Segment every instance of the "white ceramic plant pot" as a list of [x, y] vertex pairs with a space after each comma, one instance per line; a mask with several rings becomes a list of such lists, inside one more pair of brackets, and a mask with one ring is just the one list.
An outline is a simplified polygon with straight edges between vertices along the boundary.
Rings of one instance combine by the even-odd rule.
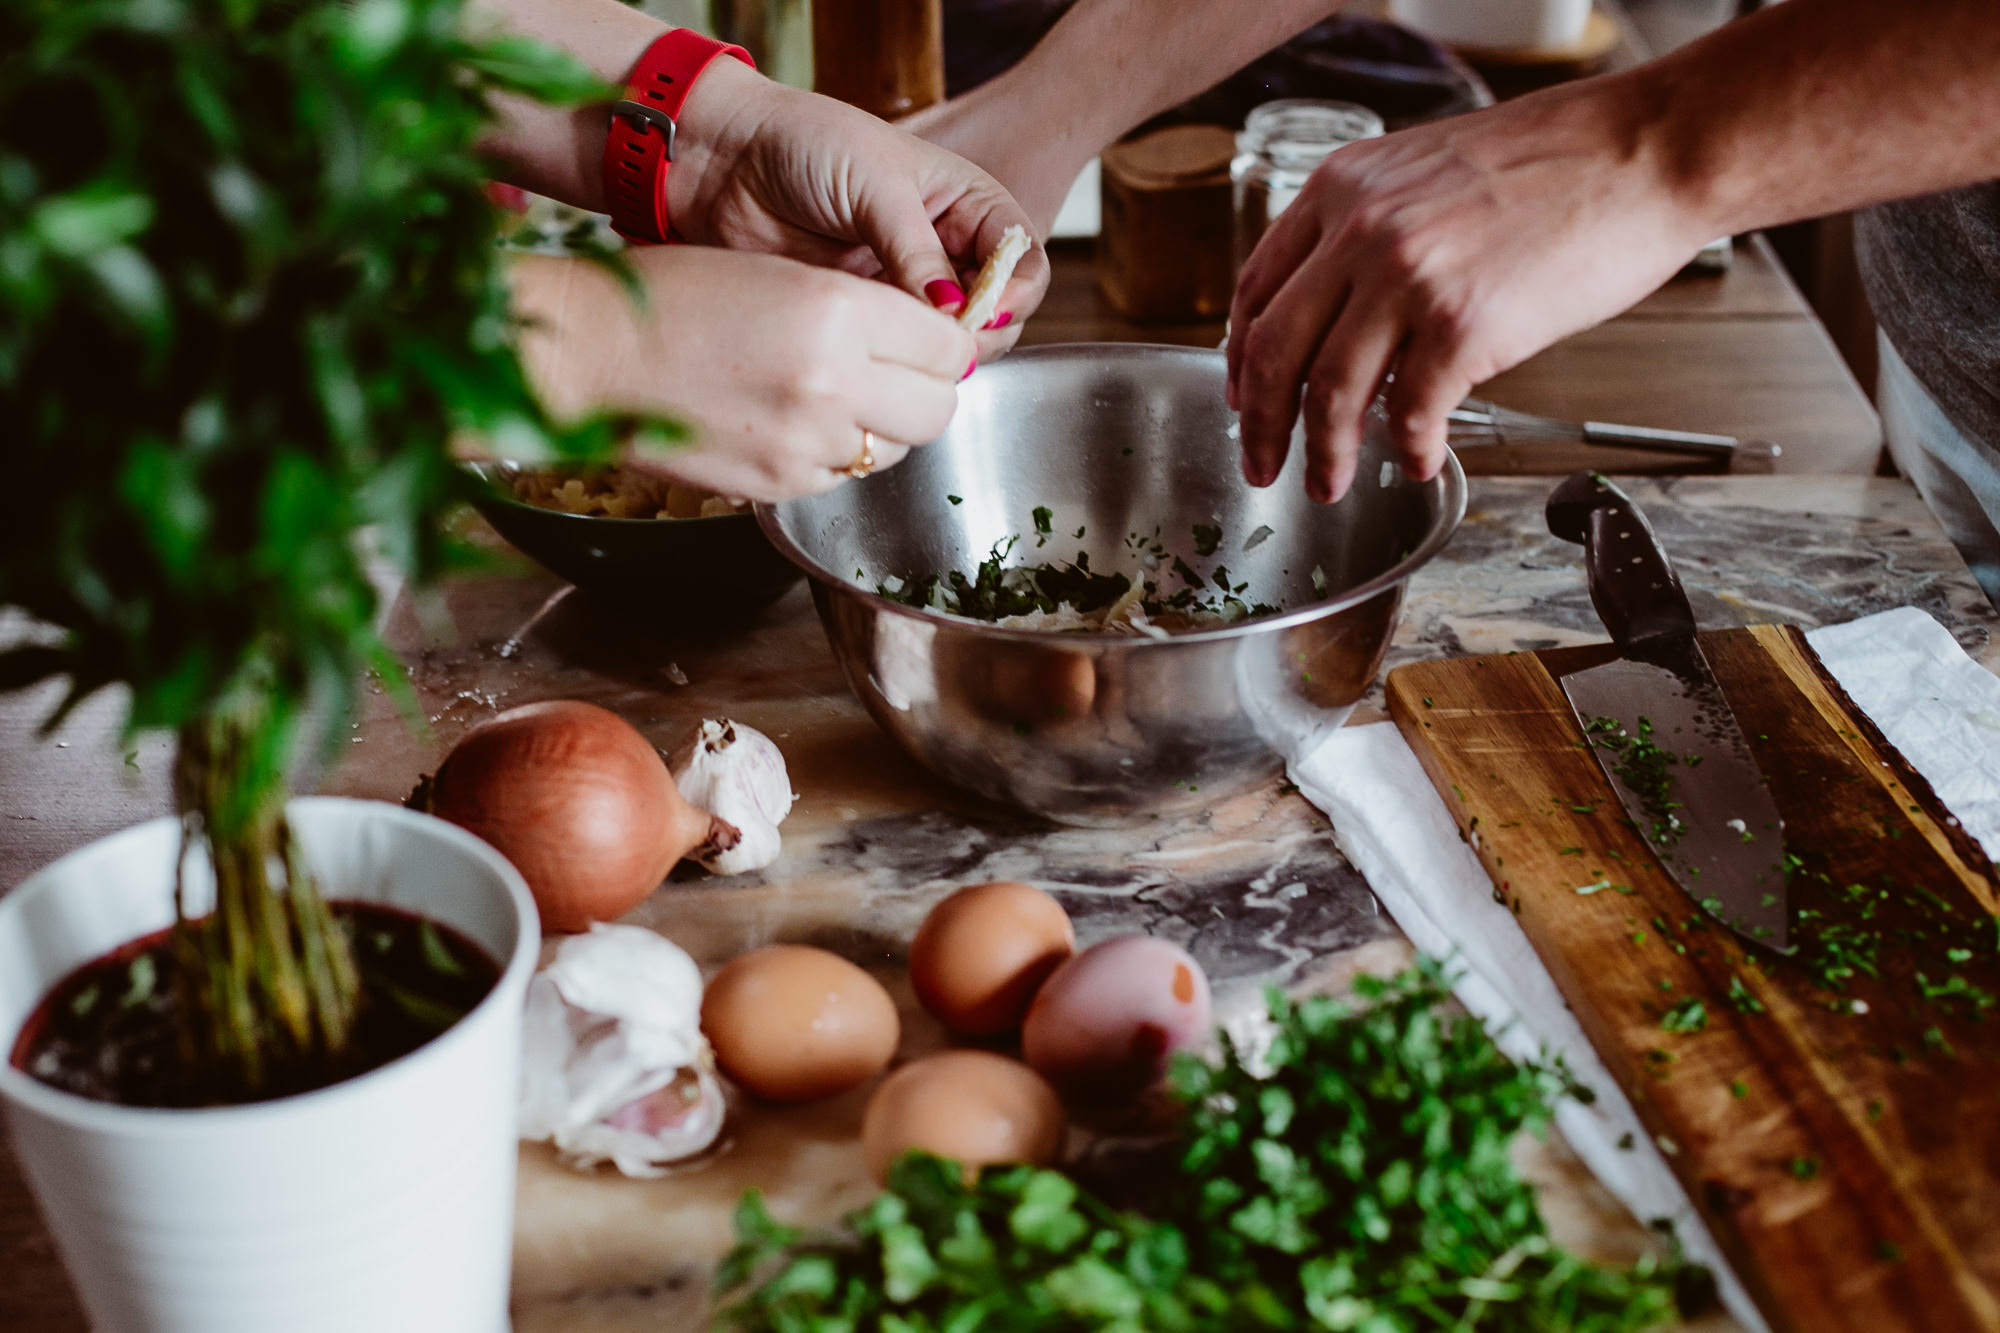
[[[378, 901], [435, 918], [479, 944], [504, 968], [498, 986], [458, 1024], [411, 1055], [325, 1090], [249, 1106], [188, 1111], [127, 1108], [81, 1098], [39, 1083], [0, 1058], [0, 1096], [30, 1183], [96, 1328], [103, 1333], [456, 1333], [497, 1333], [507, 1327], [521, 1013], [540, 938], [533, 903], [518, 873], [490, 846], [446, 822], [380, 802], [317, 798], [292, 803], [290, 821], [328, 896]], [[130, 940], [170, 925], [179, 823], [166, 817], [128, 829], [56, 861], [0, 900], [0, 1057], [47, 992], [68, 973]], [[212, 879], [190, 860], [190, 891], [211, 894]]]
[[1490, 50], [1546, 50], [1572, 46], [1585, 35], [1593, 0], [1390, 0], [1390, 14], [1396, 21], [1448, 44]]

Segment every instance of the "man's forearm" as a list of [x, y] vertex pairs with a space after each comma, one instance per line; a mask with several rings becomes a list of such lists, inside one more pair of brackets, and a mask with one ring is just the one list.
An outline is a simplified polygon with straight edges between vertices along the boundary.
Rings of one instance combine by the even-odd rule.
[[1033, 107], [1039, 123], [1060, 126], [1073, 137], [1085, 159], [1147, 119], [1203, 91], [1307, 27], [1341, 8], [1342, 0], [1142, 0], [1080, 0], [1021, 63], [1002, 77], [1014, 104]]
[[1666, 178], [1684, 206], [1713, 223], [1717, 233], [1749, 230], [2000, 177], [2000, 7], [1991, 0], [1789, 0], [1625, 76], [1658, 111], [1652, 141]]

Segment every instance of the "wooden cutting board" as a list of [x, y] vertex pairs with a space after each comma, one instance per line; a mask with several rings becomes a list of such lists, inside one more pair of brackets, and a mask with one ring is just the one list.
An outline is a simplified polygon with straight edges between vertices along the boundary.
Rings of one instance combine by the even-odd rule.
[[[1701, 635], [1786, 823], [1794, 938], [1819, 967], [1755, 950], [1704, 916], [1667, 876], [1626, 820], [1554, 677], [1616, 656], [1610, 645], [1410, 665], [1388, 675], [1389, 710], [1618, 1082], [1626, 1091], [1773, 1327], [1803, 1333], [2000, 1329], [2000, 1005], [2000, 948], [2000, 887], [1993, 865], [1825, 672], [1797, 629], [1763, 626]], [[1821, 984], [1843, 945], [1856, 974], [1837, 990]]]

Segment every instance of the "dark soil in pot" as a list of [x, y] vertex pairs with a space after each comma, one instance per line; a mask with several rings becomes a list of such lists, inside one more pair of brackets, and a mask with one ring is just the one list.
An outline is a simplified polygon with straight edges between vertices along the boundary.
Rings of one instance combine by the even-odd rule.
[[[10, 1062], [39, 1081], [81, 1096], [134, 1107], [189, 1108], [243, 1103], [183, 1056], [183, 1009], [172, 976], [171, 929], [137, 939], [78, 969], [55, 986], [20, 1031]], [[438, 922], [375, 903], [344, 901], [331, 904], [334, 916], [353, 943], [362, 995], [351, 1042], [337, 1059], [314, 1055], [274, 1068], [258, 1101], [310, 1092], [368, 1072], [419, 1048], [467, 1014], [496, 985], [501, 969], [478, 945]]]

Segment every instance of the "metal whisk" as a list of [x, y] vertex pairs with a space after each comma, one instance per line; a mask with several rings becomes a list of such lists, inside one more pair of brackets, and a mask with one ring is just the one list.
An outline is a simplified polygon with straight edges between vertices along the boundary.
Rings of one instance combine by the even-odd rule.
[[1454, 449], [1490, 445], [1573, 442], [1695, 455], [1726, 460], [1774, 459], [1782, 453], [1779, 445], [1758, 441], [1743, 441], [1723, 435], [1596, 422], [1572, 423], [1504, 408], [1483, 400], [1467, 399], [1449, 414], [1449, 440]]

